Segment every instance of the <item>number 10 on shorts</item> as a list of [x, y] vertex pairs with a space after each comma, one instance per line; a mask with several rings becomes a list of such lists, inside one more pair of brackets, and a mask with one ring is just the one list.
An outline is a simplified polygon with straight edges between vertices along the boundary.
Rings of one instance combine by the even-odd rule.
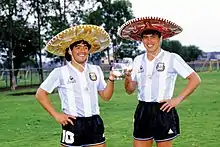
[[70, 144], [74, 143], [74, 133], [73, 133], [69, 131], [63, 130], [62, 137], [62, 142], [64, 142], [68, 144]]

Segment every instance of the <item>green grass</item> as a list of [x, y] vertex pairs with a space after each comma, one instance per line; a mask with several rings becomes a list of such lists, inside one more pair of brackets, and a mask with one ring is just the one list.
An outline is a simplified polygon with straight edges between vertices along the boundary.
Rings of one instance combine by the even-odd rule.
[[[60, 134], [61, 130], [60, 125], [56, 123], [54, 119], [49, 116], [35, 99], [33, 95], [28, 95], [14, 96], [11, 94], [26, 92], [35, 92], [36, 89], [28, 89], [11, 92], [1, 92], [0, 97], [0, 123], [1, 121], [0, 130], [0, 138], [1, 146], [8, 147], [54, 147], [59, 146]], [[180, 117], [181, 129], [181, 136], [174, 140], [174, 146], [183, 147], [219, 147], [220, 145], [219, 141], [220, 133], [220, 87], [219, 89], [220, 81], [220, 72], [213, 72], [211, 73], [200, 73], [202, 82], [198, 89], [186, 100], [181, 103], [177, 108]], [[122, 81], [115, 81], [115, 91], [112, 100], [108, 102], [100, 101], [101, 115], [104, 121], [107, 141], [107, 147], [132, 147], [132, 137], [133, 123], [132, 125], [134, 111], [137, 103], [136, 94], [128, 95], [124, 92]], [[182, 90], [188, 81], [178, 78], [175, 91], [175, 95]], [[59, 111], [59, 104], [60, 106], [58, 95], [56, 94], [51, 94], [51, 99]]]

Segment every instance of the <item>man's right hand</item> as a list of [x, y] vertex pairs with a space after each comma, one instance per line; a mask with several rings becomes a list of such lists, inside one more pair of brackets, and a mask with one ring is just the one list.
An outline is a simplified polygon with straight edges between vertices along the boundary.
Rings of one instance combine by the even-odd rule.
[[76, 117], [63, 113], [59, 113], [57, 112], [54, 116], [55, 120], [59, 123], [64, 126], [68, 124], [68, 123], [72, 123], [70, 124], [74, 125], [73, 121], [69, 118], [77, 119], [76, 118]]
[[131, 75], [131, 73], [133, 69], [128, 69], [130, 70], [126, 69], [124, 70], [125, 76], [126, 77], [130, 77]]

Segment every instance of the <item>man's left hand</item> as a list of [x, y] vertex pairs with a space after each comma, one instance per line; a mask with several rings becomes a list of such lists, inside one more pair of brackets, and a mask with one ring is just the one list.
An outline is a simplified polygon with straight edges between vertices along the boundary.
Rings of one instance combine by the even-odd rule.
[[160, 110], [170, 112], [170, 110], [180, 104], [181, 100], [180, 98], [171, 98], [173, 99], [164, 100], [160, 101], [160, 103], [164, 103], [160, 109]]

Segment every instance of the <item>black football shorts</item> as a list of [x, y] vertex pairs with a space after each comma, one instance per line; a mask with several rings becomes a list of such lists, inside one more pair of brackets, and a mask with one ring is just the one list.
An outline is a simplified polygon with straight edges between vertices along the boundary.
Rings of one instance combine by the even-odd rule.
[[134, 117], [134, 129], [133, 133], [134, 139], [139, 140], [147, 140], [154, 139], [156, 142], [165, 141], [171, 140], [175, 138], [180, 134], [179, 119], [177, 112], [175, 108], [172, 108], [170, 112], [163, 112], [160, 108], [164, 103], [151, 102], [147, 102], [139, 101], [139, 103], [137, 106], [136, 111]]
[[103, 144], [105, 142], [104, 131], [104, 125], [102, 120], [100, 116], [99, 115], [95, 115], [91, 117], [78, 117], [74, 120], [73, 118], [72, 120], [74, 124], [75, 125], [70, 124], [70, 123], [64, 126], [62, 126], [61, 143], [62, 145], [70, 147], [76, 146], [83, 147], [95, 145], [99, 144]]

